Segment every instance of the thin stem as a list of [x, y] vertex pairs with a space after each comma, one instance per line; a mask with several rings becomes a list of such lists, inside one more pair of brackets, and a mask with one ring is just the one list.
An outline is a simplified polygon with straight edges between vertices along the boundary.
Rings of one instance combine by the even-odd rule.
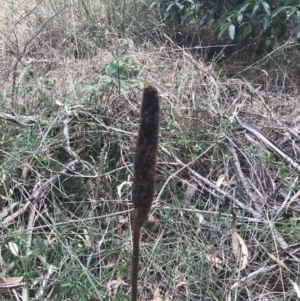
[[140, 233], [140, 229], [138, 215], [138, 210], [135, 210], [133, 221], [133, 248], [132, 267], [132, 280], [131, 278], [132, 284], [132, 301], [137, 301], [137, 292], [138, 274], [139, 254], [139, 247]]

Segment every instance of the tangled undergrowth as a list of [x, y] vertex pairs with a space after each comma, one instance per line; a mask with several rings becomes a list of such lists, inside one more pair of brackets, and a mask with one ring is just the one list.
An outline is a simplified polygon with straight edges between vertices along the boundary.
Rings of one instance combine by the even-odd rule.
[[[244, 80], [220, 78], [213, 68], [196, 59], [188, 52], [169, 41], [170, 45], [159, 48], [147, 41], [142, 47], [129, 38], [125, 40], [116, 36], [111, 42], [117, 51], [108, 51], [105, 47], [87, 57], [61, 57], [60, 47], [45, 51], [46, 44], [36, 44], [32, 51], [17, 64], [6, 64], [1, 77], [2, 87], [0, 119], [1, 124], [0, 247], [1, 273], [0, 282], [1, 300], [130, 300], [131, 238], [132, 205], [131, 200], [132, 164], [138, 126], [142, 87], [150, 83], [160, 89], [161, 101], [160, 139], [155, 198], [149, 220], [142, 230], [139, 291], [141, 300], [295, 300], [299, 297], [299, 173], [297, 166], [300, 155], [298, 94], [272, 94]], [[292, 158], [295, 168], [291, 167], [290, 161], [271, 150], [243, 126], [244, 121], [257, 127], [271, 141]], [[41, 57], [32, 59], [38, 48]]]

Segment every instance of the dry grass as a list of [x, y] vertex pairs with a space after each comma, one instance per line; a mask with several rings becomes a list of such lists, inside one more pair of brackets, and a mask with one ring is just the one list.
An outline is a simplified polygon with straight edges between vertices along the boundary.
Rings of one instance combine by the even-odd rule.
[[[44, 2], [36, 6], [23, 1], [21, 10], [6, 11], [6, 25], [2, 27], [1, 85], [0, 138], [1, 177], [0, 192], [1, 300], [130, 300], [131, 238], [131, 188], [133, 155], [137, 132], [142, 87], [150, 83], [160, 90], [162, 111], [156, 194], [150, 217], [142, 232], [139, 293], [142, 300], [297, 300], [297, 287], [299, 283], [299, 222], [298, 173], [284, 160], [270, 151], [258, 140], [243, 129], [235, 119], [235, 114], [255, 125], [274, 142], [295, 158], [300, 158], [299, 141], [299, 110], [297, 93], [287, 94], [269, 91], [240, 78], [222, 78], [213, 68], [174, 43], [162, 31], [163, 26], [154, 26], [142, 21], [147, 13], [134, 1], [125, 9], [116, 1], [102, 4], [95, 8], [92, 1], [84, 7], [82, 2]], [[237, 213], [237, 231], [248, 249], [248, 263], [242, 271], [232, 247], [232, 210]], [[266, 73], [265, 82], [271, 80]]]

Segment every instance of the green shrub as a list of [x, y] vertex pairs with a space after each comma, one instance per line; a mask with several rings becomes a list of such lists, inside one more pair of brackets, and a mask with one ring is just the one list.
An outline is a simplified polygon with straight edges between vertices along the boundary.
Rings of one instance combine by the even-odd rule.
[[276, 48], [281, 45], [289, 32], [290, 31], [297, 40], [300, 36], [300, 27], [299, 23], [300, 17], [300, 4], [295, 3], [299, 1], [288, 0], [284, 2], [280, 0], [274, 1], [248, 0], [225, 1], [223, 0], [159, 0], [152, 3], [151, 8], [159, 10], [165, 20], [170, 19], [183, 25], [187, 20], [197, 19], [199, 26], [208, 26], [221, 38], [226, 32], [231, 40], [237, 41], [241, 37], [243, 42], [248, 42], [250, 38], [258, 38], [257, 44], [259, 48], [269, 49]]

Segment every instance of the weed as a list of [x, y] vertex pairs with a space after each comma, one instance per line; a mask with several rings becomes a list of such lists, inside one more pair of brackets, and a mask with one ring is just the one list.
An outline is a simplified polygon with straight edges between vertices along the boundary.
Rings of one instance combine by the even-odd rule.
[[292, 243], [290, 244], [295, 244], [299, 242], [300, 238], [300, 234], [299, 236], [300, 231], [300, 227], [299, 218], [296, 214], [293, 214], [289, 219], [283, 223], [279, 229], [280, 233], [285, 237]]

